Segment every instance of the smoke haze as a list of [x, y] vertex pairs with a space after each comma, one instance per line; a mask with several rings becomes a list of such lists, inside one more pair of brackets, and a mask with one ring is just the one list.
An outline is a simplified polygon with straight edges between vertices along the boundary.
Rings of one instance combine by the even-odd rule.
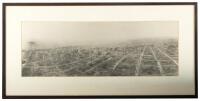
[[57, 21], [59, 22], [53, 21], [46, 22], [40, 21], [24, 21], [26, 22], [22, 22], [22, 48], [24, 49], [28, 48], [27, 43], [31, 41], [35, 42], [41, 45], [49, 48], [54, 47], [74, 45], [78, 45], [99, 44], [118, 42], [128, 40], [140, 39], [153, 38], [178, 38], [178, 22], [176, 21], [146, 21], [124, 22], [63, 22]]

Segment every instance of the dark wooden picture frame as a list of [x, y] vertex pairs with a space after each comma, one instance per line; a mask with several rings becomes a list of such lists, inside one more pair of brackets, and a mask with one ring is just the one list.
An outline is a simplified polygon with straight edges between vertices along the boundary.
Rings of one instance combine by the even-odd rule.
[[[50, 98], [54, 99], [73, 98], [115, 98], [197, 98], [198, 96], [198, 56], [197, 49], [198, 51], [197, 44], [197, 2], [138, 2], [136, 3], [132, 2], [120, 3], [116, 3], [112, 2], [114, 3], [3, 3], [3, 20], [2, 18], [3, 26], [3, 33], [2, 31], [3, 39], [3, 61], [2, 70], [3, 68], [2, 77], [3, 84], [2, 87], [2, 95], [3, 99], [50, 99]], [[195, 95], [112, 95], [102, 95], [96, 96], [98, 95], [76, 96], [38, 96], [32, 95], [34, 96], [12, 96], [6, 95], [6, 53], [6, 23], [7, 25], [6, 18], [6, 7], [11, 6], [141, 6], [155, 5], [160, 5], [158, 6], [165, 5], [193, 5], [194, 7], [194, 30], [195, 31], [194, 34], [195, 38], [194, 42], [195, 52], [194, 60], [195, 68], [194, 74], [195, 76], [194, 81], [195, 81], [194, 85], [195, 89]]]

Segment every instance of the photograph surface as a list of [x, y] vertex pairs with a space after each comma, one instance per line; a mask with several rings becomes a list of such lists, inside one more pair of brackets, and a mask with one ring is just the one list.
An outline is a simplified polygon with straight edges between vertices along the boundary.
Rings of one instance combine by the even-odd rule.
[[178, 76], [179, 72], [178, 59], [178, 38], [179, 32], [178, 25], [178, 21], [124, 21], [114, 22], [110, 21], [106, 22], [98, 21], [100, 22], [81, 22], [53, 21], [25, 21], [21, 23], [22, 27], [22, 61], [22, 77], [30, 77], [34, 76], [39, 77], [63, 77], [80, 76], [78, 77], [87, 76]]

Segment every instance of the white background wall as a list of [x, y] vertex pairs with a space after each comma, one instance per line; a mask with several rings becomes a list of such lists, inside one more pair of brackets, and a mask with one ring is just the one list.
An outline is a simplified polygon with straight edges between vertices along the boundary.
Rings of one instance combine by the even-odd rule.
[[[5, 2], [31, 2], [29, 3], [34, 2], [49, 2], [47, 3], [52, 2], [195, 2], [199, 1], [198, 4], [200, 1], [198, 0], [2, 0], [0, 1], [1, 3], [0, 5], [1, 7], [2, 8], [2, 3]], [[169, 99], [161, 99], [163, 100], [159, 99], [122, 99], [124, 100], [120, 99], [102, 99], [105, 101], [111, 101], [109, 100], [114, 101], [114, 100], [119, 101], [125, 101], [129, 100], [129, 101], [135, 100], [146, 101], [144, 100], [153, 101], [168, 101]], [[170, 99], [172, 101], [181, 100], [186, 101], [190, 101], [191, 99]], [[3, 57], [2, 56], [2, 41], [0, 41], [0, 46], [1, 48], [0, 53], [0, 57]], [[73, 99], [73, 101], [80, 101], [80, 99]], [[90, 99], [90, 101], [93, 100], [103, 100], [101, 99]], [[0, 26], [0, 30], [2, 33], [2, 24]], [[200, 13], [199, 7], [198, 8], [198, 17]], [[82, 99], [82, 101], [88, 101], [88, 99]], [[0, 89], [1, 91], [2, 89], [2, 82], [0, 84], [1, 84]], [[49, 101], [49, 100], [50, 99], [45, 99], [42, 101], [46, 100], [44, 101]], [[2, 35], [0, 35], [0, 40], [2, 40]], [[2, 75], [0, 75], [0, 76], [1, 81], [0, 79], [1, 82], [2, 80]], [[2, 64], [2, 58], [1, 58], [0, 63]], [[2, 67], [0, 70], [1, 74], [2, 73]], [[21, 101], [21, 99], [17, 99], [17, 101]], [[0, 16], [0, 20], [1, 18], [2, 20], [2, 15]], [[2, 95], [2, 92], [0, 91], [0, 95]], [[51, 99], [50, 101], [54, 100], [57, 100], [55, 99]], [[199, 99], [192, 99], [196, 101]], [[1, 9], [0, 12], [2, 14], [2, 9]], [[2, 22], [2, 21], [1, 19], [0, 22], [1, 24]], [[199, 37], [198, 35], [198, 41], [199, 39], [200, 35]], [[8, 100], [12, 100], [10, 99], [5, 99]], [[63, 100], [67, 100], [65, 99], [60, 99]], [[198, 42], [198, 46], [199, 48], [199, 44]], [[34, 100], [38, 100], [36, 99], [34, 99]], [[26, 100], [28, 99], [23, 99]], [[199, 59], [198, 61], [200, 61]], [[72, 100], [71, 98], [70, 100]], [[39, 101], [41, 101], [40, 99]], [[198, 26], [199, 28], [199, 25]], [[198, 52], [199, 54], [199, 51]], [[32, 100], [33, 101], [33, 99]]]

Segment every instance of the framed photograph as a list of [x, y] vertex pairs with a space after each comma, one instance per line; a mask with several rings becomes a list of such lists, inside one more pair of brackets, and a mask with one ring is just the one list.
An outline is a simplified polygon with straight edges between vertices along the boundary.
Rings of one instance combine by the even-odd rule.
[[3, 6], [3, 98], [197, 98], [197, 7], [197, 2], [165, 2], [161, 3], [157, 2], [133, 3], [4, 3]]

